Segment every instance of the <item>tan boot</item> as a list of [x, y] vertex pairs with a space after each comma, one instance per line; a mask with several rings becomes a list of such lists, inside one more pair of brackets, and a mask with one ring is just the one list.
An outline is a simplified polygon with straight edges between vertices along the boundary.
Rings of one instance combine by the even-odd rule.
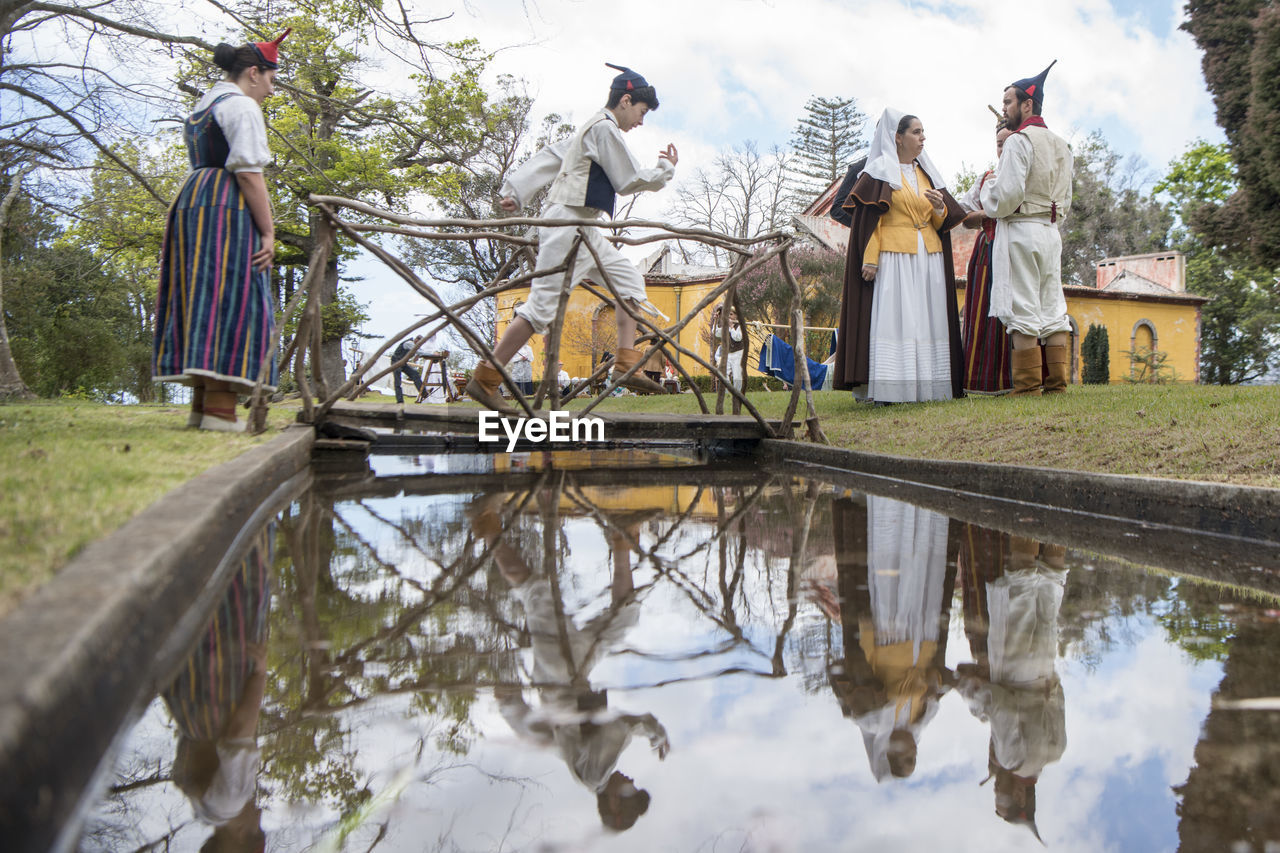
[[[641, 372], [638, 372], [622, 383], [623, 387], [644, 394], [663, 394], [668, 393], [664, 387], [650, 379]], [[643, 355], [639, 350], [628, 348], [620, 348], [616, 356], [614, 370], [620, 375], [642, 360]]]
[[472, 377], [464, 390], [467, 395], [487, 408], [508, 415], [517, 415], [518, 411], [508, 405], [499, 392], [502, 382], [501, 372], [486, 362], [479, 362], [474, 370]]
[[1044, 382], [1043, 393], [1065, 393], [1069, 378], [1069, 360], [1068, 347], [1064, 345], [1047, 345], [1043, 347], [1044, 357], [1044, 363], [1047, 370], [1047, 377]]
[[1042, 359], [1040, 347], [1033, 347], [1026, 349], [1013, 349], [1011, 355], [1011, 361], [1013, 388], [1010, 396], [1037, 396], [1041, 395], [1042, 371]]

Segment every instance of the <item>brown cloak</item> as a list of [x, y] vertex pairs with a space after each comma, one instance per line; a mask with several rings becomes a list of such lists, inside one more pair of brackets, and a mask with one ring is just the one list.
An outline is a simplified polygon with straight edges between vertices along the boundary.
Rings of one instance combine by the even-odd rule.
[[[848, 247], [843, 294], [838, 327], [838, 339], [833, 387], [841, 391], [868, 383], [870, 331], [874, 283], [864, 281], [861, 272], [864, 252], [882, 214], [888, 210], [893, 187], [864, 173], [857, 180], [842, 206], [853, 211], [853, 221]], [[946, 287], [946, 303], [953, 397], [963, 397], [964, 362], [955, 289], [954, 265], [949, 231], [963, 220], [965, 211], [944, 187], [946, 214], [940, 230]]]

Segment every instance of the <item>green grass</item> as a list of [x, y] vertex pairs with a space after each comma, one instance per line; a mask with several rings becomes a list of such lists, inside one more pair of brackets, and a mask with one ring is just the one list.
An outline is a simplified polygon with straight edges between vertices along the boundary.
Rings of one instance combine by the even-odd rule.
[[[1280, 487], [1280, 386], [1115, 385], [1111, 386], [1072, 386], [1066, 394], [1040, 398], [974, 397], [950, 401], [877, 407], [854, 401], [848, 392], [816, 392], [814, 398], [823, 429], [833, 445], [871, 452], [924, 458], [1006, 463], [1054, 468]], [[670, 397], [616, 397], [601, 404], [600, 411], [672, 412], [693, 414], [699, 410], [691, 393]], [[789, 394], [760, 392], [749, 397], [765, 417], [779, 417], [784, 413]]]
[[186, 429], [187, 408], [174, 406], [110, 406], [87, 402], [42, 401], [0, 404], [0, 580], [0, 614], [11, 608], [20, 596], [48, 578], [87, 544], [107, 534], [176, 486], [270, 438], [295, 418], [294, 410], [272, 407], [268, 431], [259, 437]]
[[[1124, 386], [1072, 386], [1067, 394], [1048, 398], [978, 398], [877, 408], [855, 402], [847, 392], [827, 392], [814, 395], [824, 430], [834, 445], [872, 452], [929, 458], [1008, 463], [1090, 471], [1280, 487], [1280, 387]], [[185, 429], [185, 408], [161, 406], [106, 406], [78, 401], [0, 404], [0, 614], [53, 573], [88, 543], [105, 535], [180, 483], [269, 439], [295, 418], [295, 408], [272, 406], [268, 433], [256, 437], [211, 433]], [[693, 395], [659, 397], [618, 396], [601, 404], [602, 411], [698, 413]], [[789, 397], [784, 393], [756, 393], [750, 397], [766, 417], [781, 417]]]

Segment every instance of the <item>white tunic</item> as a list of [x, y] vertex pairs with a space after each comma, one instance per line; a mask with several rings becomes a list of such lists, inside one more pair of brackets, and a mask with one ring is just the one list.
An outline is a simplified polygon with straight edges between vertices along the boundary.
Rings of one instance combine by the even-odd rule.
[[[644, 170], [631, 154], [611, 112], [605, 109], [606, 118], [593, 117], [593, 124], [581, 138], [580, 157], [600, 164], [619, 196], [663, 188], [674, 173], [674, 167], [668, 160], [660, 159], [657, 166]], [[635, 266], [604, 238], [600, 228], [586, 228], [586, 239], [600, 259], [599, 266], [585, 247], [579, 249], [571, 278], [571, 287], [586, 278], [607, 275], [624, 299], [633, 300], [648, 308], [643, 278]], [[574, 153], [573, 139], [565, 139], [543, 148], [504, 180], [500, 193], [523, 207], [534, 194], [552, 182], [567, 164], [563, 160]], [[534, 278], [528, 300], [515, 311], [527, 320], [536, 334], [544, 334], [554, 320], [563, 283], [563, 275], [556, 274]], [[539, 231], [539, 250], [534, 272], [553, 268], [563, 263], [577, 235], [576, 228], [542, 227]], [[600, 216], [600, 211], [591, 207], [568, 205], [549, 201], [541, 212], [544, 218], [593, 220]]]
[[[990, 315], [1000, 320], [1008, 330], [1039, 338], [1070, 329], [1061, 282], [1061, 239], [1057, 225], [1069, 208], [1069, 200], [1063, 204], [1057, 223], [1047, 215], [1021, 216], [1017, 212], [1026, 199], [1028, 183], [1042, 184], [1041, 176], [1031, 174], [1033, 169], [1045, 169], [1046, 157], [1037, 157], [1031, 139], [1024, 133], [1015, 133], [1006, 140], [994, 178], [986, 181], [980, 194], [982, 208], [986, 215], [998, 220], [992, 247], [992, 282]], [[1059, 175], [1052, 182], [1060, 185], [1063, 176]], [[1070, 172], [1068, 167], [1065, 179], [1069, 186]]]

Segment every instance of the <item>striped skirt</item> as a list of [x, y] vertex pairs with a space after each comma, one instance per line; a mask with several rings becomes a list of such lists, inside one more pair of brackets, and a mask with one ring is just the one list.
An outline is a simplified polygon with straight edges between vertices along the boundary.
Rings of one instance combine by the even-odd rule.
[[[259, 234], [233, 173], [220, 168], [202, 168], [191, 172], [169, 211], [157, 295], [153, 366], [154, 380], [188, 383], [196, 377], [230, 382], [242, 387], [255, 384], [271, 343], [274, 307], [267, 271], [253, 271], [251, 257], [259, 243]], [[264, 385], [273, 390], [277, 381], [277, 366], [272, 363]]]
[[996, 393], [1012, 389], [1010, 342], [1003, 325], [998, 319], [988, 316], [991, 299], [991, 243], [985, 231], [978, 235], [968, 267], [967, 288], [963, 321], [963, 348], [965, 363], [965, 390], [983, 393]]

